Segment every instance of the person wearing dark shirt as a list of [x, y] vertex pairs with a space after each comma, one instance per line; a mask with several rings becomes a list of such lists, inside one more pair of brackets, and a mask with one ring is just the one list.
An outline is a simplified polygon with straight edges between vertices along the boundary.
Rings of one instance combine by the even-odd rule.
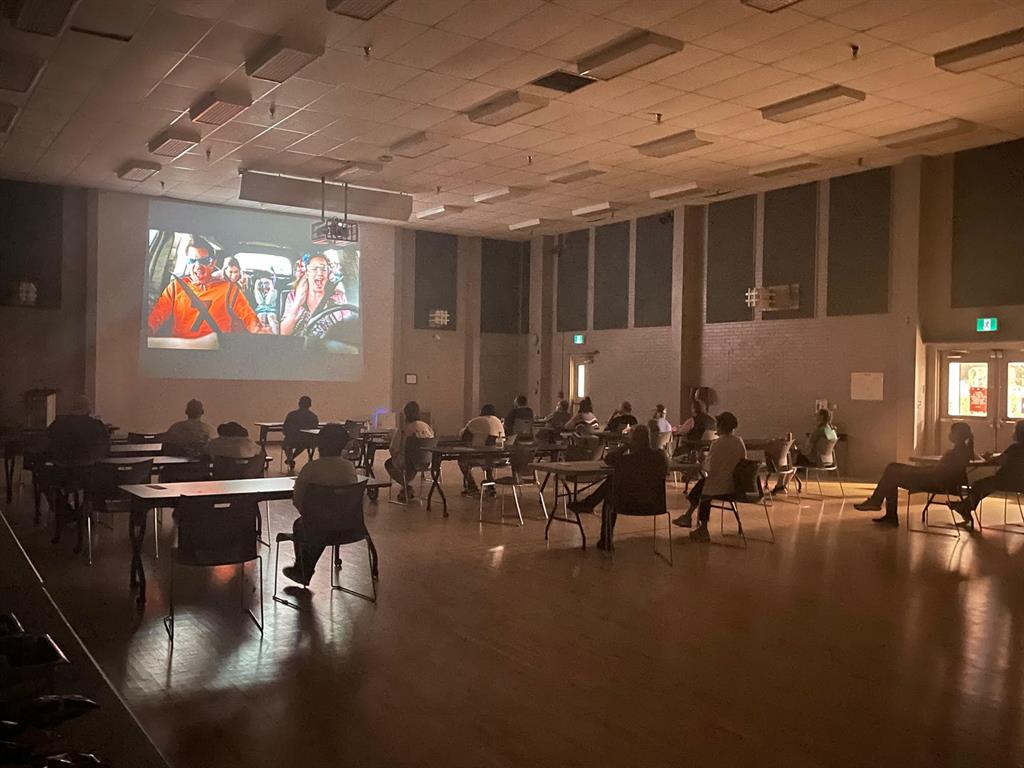
[[616, 410], [608, 420], [606, 428], [609, 432], [622, 433], [628, 428], [635, 426], [638, 422], [636, 418], [632, 413], [632, 407], [630, 401], [623, 401], [618, 410]]
[[592, 401], [590, 397], [584, 397], [580, 401], [577, 407], [577, 412], [564, 426], [564, 431], [576, 431], [581, 434], [593, 432], [599, 430], [600, 424], [594, 413]]
[[970, 426], [964, 422], [956, 422], [951, 425], [949, 439], [954, 447], [946, 452], [935, 466], [923, 467], [897, 463], [890, 463], [885, 469], [872, 495], [865, 501], [855, 505], [855, 509], [862, 511], [880, 511], [884, 501], [886, 513], [881, 517], [875, 518], [874, 522], [895, 527], [899, 525], [897, 509], [899, 488], [914, 491], [946, 492], [964, 482], [968, 465], [974, 457], [974, 439]]
[[704, 402], [694, 399], [691, 404], [691, 416], [680, 428], [685, 434], [686, 441], [694, 442], [702, 440], [707, 432], [715, 432], [717, 425], [716, 419], [707, 413], [707, 407]]
[[518, 438], [532, 437], [533, 429], [534, 411], [527, 405], [528, 399], [523, 393], [515, 397], [514, 407], [506, 416], [504, 422], [505, 435], [510, 437], [514, 435]]
[[316, 444], [313, 436], [301, 431], [307, 429], [315, 429], [319, 427], [319, 418], [311, 409], [312, 402], [310, 397], [303, 395], [298, 402], [298, 408], [288, 413], [283, 423], [283, 450], [289, 473], [294, 473], [296, 455]]
[[71, 412], [57, 417], [47, 429], [48, 454], [55, 464], [62, 466], [88, 466], [108, 455], [110, 446], [109, 432], [103, 422], [91, 416], [91, 404], [86, 396], [79, 396], [75, 401]]
[[608, 507], [604, 516], [598, 549], [613, 550], [612, 539], [616, 520], [615, 503], [628, 503], [630, 510], [636, 513], [661, 514], [666, 511], [665, 482], [667, 471], [667, 461], [664, 452], [653, 449], [650, 443], [650, 431], [646, 425], [637, 425], [631, 429], [629, 445], [605, 456], [605, 462], [614, 469], [612, 477], [604, 482], [585, 499], [575, 502], [569, 506], [574, 512], [591, 512], [601, 502]]
[[969, 499], [952, 505], [952, 508], [960, 514], [967, 526], [973, 526], [972, 512], [976, 509], [982, 500], [993, 493], [1001, 491], [1015, 493], [1024, 489], [1024, 421], [1016, 423], [1012, 443], [998, 458], [998, 470], [994, 475], [972, 482]]

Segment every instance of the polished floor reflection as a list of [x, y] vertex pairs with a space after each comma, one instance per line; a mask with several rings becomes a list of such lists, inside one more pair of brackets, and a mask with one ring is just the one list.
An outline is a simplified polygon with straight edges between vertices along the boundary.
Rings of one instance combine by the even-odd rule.
[[[476, 502], [458, 498], [458, 474], [446, 477], [453, 496], [450, 519], [417, 506], [369, 505], [368, 520], [382, 558], [378, 605], [329, 589], [327, 569], [317, 571], [308, 610], [300, 613], [270, 600], [275, 563], [264, 547], [266, 632], [262, 638], [238, 605], [239, 586], [233, 569], [179, 573], [177, 630], [173, 649], [163, 630], [172, 528], [166, 516], [159, 562], [146, 542], [151, 601], [141, 616], [127, 587], [129, 553], [124, 516], [98, 531], [94, 567], [71, 555], [72, 538], [52, 547], [45, 531], [33, 528], [24, 497], [11, 515], [27, 548], [89, 648], [174, 766], [663, 766], [687, 764], [785, 766], [1004, 766], [1024, 762], [1024, 536], [990, 530], [959, 539], [877, 528], [851, 506], [864, 490], [848, 484], [849, 501], [785, 498], [773, 507], [776, 545], [750, 540], [749, 546], [697, 545], [677, 535], [672, 568], [652, 553], [649, 521], [620, 519], [615, 555], [580, 548], [573, 527], [556, 523], [546, 544], [537, 500], [529, 500], [527, 526], [478, 524]], [[364, 551], [348, 554], [342, 578], [365, 586], [369, 577]], [[273, 504], [273, 529], [288, 527], [294, 513], [288, 503]], [[768, 534], [758, 509], [750, 507], [745, 520], [751, 538]], [[1002, 500], [988, 501], [986, 521], [1002, 522]], [[682, 506], [681, 491], [671, 489], [670, 506]], [[586, 523], [596, 541], [599, 519]]]

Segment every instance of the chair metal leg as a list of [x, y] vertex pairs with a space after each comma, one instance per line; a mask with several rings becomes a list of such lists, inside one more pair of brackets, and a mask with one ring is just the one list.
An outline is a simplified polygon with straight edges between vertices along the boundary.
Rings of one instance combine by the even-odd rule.
[[523, 516], [519, 497], [516, 485], [512, 485], [512, 493], [519, 518], [520, 526], [524, 526], [525, 524]]
[[841, 475], [838, 469], [834, 470], [835, 471], [837, 479], [839, 483], [841, 491], [841, 496], [844, 500], [846, 498], [845, 493], [845, 489], [842, 482]]
[[768, 507], [766, 500], [763, 497], [762, 500], [770, 533], [771, 539], [771, 543], [775, 544], [775, 537], [773, 527], [771, 523]]
[[174, 599], [175, 587], [175, 564], [172, 557], [170, 588], [169, 591], [169, 615], [163, 618], [164, 625], [169, 637], [169, 641], [173, 644], [174, 639], [175, 605]]
[[251, 608], [247, 605], [246, 594], [245, 563], [240, 563], [240, 575], [242, 604], [243, 610], [247, 613], [259, 630], [262, 637], [264, 625], [263, 590], [263, 577], [262, 556], [257, 554], [256, 558], [258, 562], [260, 618], [258, 620]]
[[154, 518], [153, 530], [154, 532], [154, 555], [155, 559], [159, 559], [159, 540], [160, 524], [162, 521], [162, 517], [158, 508], [154, 508], [153, 512]]
[[279, 600], [277, 596], [278, 590], [278, 578], [280, 569], [279, 560], [281, 542], [277, 540], [276, 544], [275, 557], [275, 561], [274, 584], [272, 598], [274, 601], [281, 602], [287, 605], [290, 605], [285, 601]]
[[92, 546], [93, 542], [92, 523], [92, 509], [86, 508], [84, 512], [86, 523], [87, 547], [87, 562], [89, 566], [93, 566], [93, 559]]
[[372, 594], [369, 595], [343, 586], [339, 583], [336, 587], [332, 584], [332, 590], [341, 591], [356, 596], [375, 604], [377, 599], [377, 578], [374, 578], [374, 572], [377, 566], [376, 559], [376, 550], [368, 538], [363, 540], [367, 542], [367, 549], [369, 562], [371, 570], [371, 576]]

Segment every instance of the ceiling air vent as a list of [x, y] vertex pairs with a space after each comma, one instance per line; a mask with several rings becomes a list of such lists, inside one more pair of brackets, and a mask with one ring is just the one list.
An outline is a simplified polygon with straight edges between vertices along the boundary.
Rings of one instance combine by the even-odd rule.
[[565, 93], [572, 93], [595, 82], [595, 78], [588, 77], [561, 70], [557, 70], [547, 75], [538, 78], [530, 84]]

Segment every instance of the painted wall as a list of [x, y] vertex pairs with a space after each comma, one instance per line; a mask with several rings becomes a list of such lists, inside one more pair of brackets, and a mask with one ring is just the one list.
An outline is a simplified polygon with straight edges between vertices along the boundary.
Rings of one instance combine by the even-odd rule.
[[323, 417], [363, 417], [379, 409], [391, 408], [395, 262], [395, 229], [387, 226], [361, 224], [362, 248], [362, 305], [364, 316], [364, 375], [360, 382], [244, 381], [145, 378], [139, 371], [138, 356], [143, 294], [142, 287], [147, 227], [148, 197], [96, 191], [90, 193], [90, 230], [88, 240], [89, 291], [96, 294], [88, 309], [91, 385], [99, 413], [126, 429], [141, 431], [160, 430], [181, 417], [186, 401], [195, 396], [203, 401], [211, 424], [233, 419], [252, 428], [252, 422], [281, 419], [302, 393], [312, 396], [315, 410]]

